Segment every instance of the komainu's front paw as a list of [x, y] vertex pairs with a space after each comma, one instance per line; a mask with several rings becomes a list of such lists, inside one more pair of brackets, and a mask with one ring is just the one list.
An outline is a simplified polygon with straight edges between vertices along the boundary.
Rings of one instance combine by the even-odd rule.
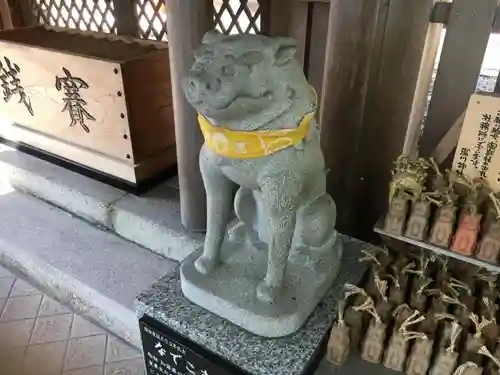
[[257, 298], [263, 302], [268, 303], [273, 303], [275, 300], [279, 290], [279, 287], [274, 286], [270, 286], [264, 281], [262, 281], [257, 287], [256, 291], [257, 295]]
[[215, 259], [202, 255], [195, 262], [195, 267], [198, 271], [199, 272], [205, 275], [207, 275], [211, 273], [216, 267], [217, 263], [216, 259]]

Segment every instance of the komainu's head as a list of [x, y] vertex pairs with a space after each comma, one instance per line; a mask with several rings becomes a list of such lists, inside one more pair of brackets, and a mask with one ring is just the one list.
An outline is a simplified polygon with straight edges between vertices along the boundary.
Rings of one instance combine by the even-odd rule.
[[314, 109], [315, 101], [314, 95], [295, 56], [297, 46], [295, 40], [288, 38], [273, 38], [257, 35], [247, 35], [225, 36], [216, 32], [210, 32], [205, 35], [202, 45], [195, 53], [195, 61], [183, 84], [186, 97], [196, 110], [205, 116], [218, 122], [243, 120], [251, 116], [264, 118], [268, 121], [293, 108], [301, 107]]

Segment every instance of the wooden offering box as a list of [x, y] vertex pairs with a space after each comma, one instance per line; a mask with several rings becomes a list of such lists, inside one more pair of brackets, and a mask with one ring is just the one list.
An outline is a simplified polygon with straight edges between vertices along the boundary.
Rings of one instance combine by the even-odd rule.
[[91, 172], [95, 177], [139, 190], [139, 185], [156, 179], [176, 164], [173, 111], [167, 45], [150, 43], [137, 40], [125, 40], [119, 37], [36, 26], [0, 32], [0, 136], [6, 139], [58, 158]]

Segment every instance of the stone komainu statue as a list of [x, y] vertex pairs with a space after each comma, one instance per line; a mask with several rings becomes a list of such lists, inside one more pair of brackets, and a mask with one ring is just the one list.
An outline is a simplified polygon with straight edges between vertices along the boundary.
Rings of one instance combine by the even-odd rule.
[[[266, 304], [280, 304], [280, 293], [287, 284], [297, 282], [298, 275], [287, 277], [292, 257], [300, 267], [316, 267], [317, 283], [322, 285], [316, 304], [332, 283], [336, 273], [342, 250], [335, 231], [336, 209], [334, 202], [326, 192], [326, 172], [319, 140], [320, 129], [315, 119], [317, 97], [304, 75], [301, 67], [294, 57], [297, 45], [293, 39], [248, 35], [226, 36], [211, 31], [204, 38], [202, 44], [195, 54], [195, 61], [184, 83], [186, 97], [199, 113], [198, 121], [206, 142], [200, 151], [200, 167], [207, 195], [207, 230], [203, 252], [194, 262], [195, 269], [201, 274], [215, 277], [225, 262], [222, 250], [226, 241], [235, 249], [247, 246], [267, 249], [267, 266], [253, 274], [264, 273], [253, 295]], [[240, 186], [234, 201], [234, 210], [240, 222], [232, 228], [232, 236], [226, 236], [233, 202], [233, 182]]]

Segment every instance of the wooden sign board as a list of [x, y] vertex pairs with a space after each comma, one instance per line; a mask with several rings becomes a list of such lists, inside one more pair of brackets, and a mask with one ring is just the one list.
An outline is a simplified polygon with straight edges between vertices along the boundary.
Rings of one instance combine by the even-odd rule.
[[453, 169], [459, 173], [471, 178], [483, 177], [494, 191], [500, 191], [500, 150], [498, 150], [498, 143], [500, 135], [500, 96], [482, 94], [472, 94], [469, 102], [453, 163]]
[[138, 43], [129, 43], [66, 31], [52, 30], [38, 26], [5, 31], [0, 34], [0, 137], [23, 144], [135, 185], [175, 165], [175, 142], [170, 79], [168, 67], [168, 50]]

